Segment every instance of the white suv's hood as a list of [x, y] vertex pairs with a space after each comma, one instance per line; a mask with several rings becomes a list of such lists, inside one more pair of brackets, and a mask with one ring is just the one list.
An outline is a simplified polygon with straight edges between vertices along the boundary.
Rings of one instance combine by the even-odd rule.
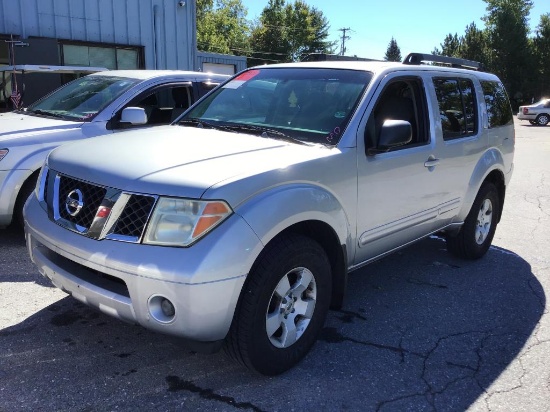
[[45, 134], [59, 130], [72, 129], [82, 124], [82, 122], [76, 122], [58, 119], [54, 119], [45, 117], [33, 116], [21, 113], [12, 112], [0, 113], [0, 142], [9, 139], [13, 139], [40, 134]]
[[225, 132], [215, 130], [176, 126], [163, 126], [145, 130], [124, 132], [115, 136], [105, 136], [60, 146], [49, 155], [49, 167], [64, 174], [95, 183], [134, 192], [199, 198], [210, 187], [220, 182], [233, 179], [237, 176], [253, 175], [276, 168], [286, 167], [296, 162], [327, 156], [329, 151], [322, 146], [312, 147], [244, 134]]

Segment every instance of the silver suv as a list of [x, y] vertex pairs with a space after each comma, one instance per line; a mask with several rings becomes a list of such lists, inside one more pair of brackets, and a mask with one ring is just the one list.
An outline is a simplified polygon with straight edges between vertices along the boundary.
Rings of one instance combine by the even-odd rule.
[[[317, 339], [329, 308], [342, 306], [348, 273], [432, 233], [443, 232], [450, 252], [465, 259], [478, 259], [487, 252], [502, 214], [505, 194], [512, 172], [514, 145], [513, 114], [504, 88], [496, 76], [474, 70], [419, 64], [438, 56], [408, 55], [406, 63], [339, 61], [284, 64], [257, 67], [242, 72], [196, 103], [173, 125], [121, 134], [117, 139], [102, 137], [63, 146], [51, 152], [42, 170], [35, 193], [25, 205], [27, 247], [40, 272], [65, 292], [113, 317], [202, 344], [202, 350], [224, 348], [230, 356], [251, 369], [267, 375], [282, 373], [304, 357]], [[452, 65], [473, 63], [452, 59]]]
[[184, 71], [123, 70], [101, 72], [82, 77], [65, 85], [24, 109], [0, 114], [0, 228], [9, 225], [14, 218], [22, 224], [22, 206], [35, 186], [39, 171], [49, 151], [63, 143], [106, 134], [110, 135], [124, 130], [168, 124], [176, 118], [196, 100], [230, 76]]

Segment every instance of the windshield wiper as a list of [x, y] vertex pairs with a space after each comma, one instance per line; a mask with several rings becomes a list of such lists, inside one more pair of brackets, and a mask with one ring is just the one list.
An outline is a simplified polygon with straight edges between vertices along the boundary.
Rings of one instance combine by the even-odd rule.
[[198, 128], [208, 128], [220, 130], [227, 130], [225, 126], [217, 125], [214, 124], [210, 122], [195, 118], [191, 118], [189, 119], [183, 119], [177, 122], [177, 124], [187, 124], [196, 126]]
[[199, 128], [210, 128], [214, 129], [234, 132], [251, 133], [267, 138], [273, 138], [297, 144], [311, 146], [316, 144], [310, 142], [306, 142], [288, 135], [282, 132], [271, 128], [258, 126], [247, 124], [216, 125], [216, 124], [196, 118], [192, 118], [188, 119], [184, 119], [178, 122], [178, 124], [189, 124], [194, 125]]
[[36, 110], [27, 111], [27, 113], [30, 113], [35, 114], [48, 116], [56, 118], [65, 119], [65, 116], [52, 112], [38, 109]]
[[260, 133], [260, 137], [273, 138], [289, 142], [305, 145], [311, 145], [310, 143], [297, 139], [282, 132], [277, 130], [265, 127], [258, 126], [246, 124], [239, 124], [235, 125], [227, 125], [223, 127], [233, 131]]

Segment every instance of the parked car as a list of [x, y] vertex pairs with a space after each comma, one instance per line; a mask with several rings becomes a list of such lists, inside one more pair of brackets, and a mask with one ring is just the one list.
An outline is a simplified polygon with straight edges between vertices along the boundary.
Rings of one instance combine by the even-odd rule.
[[22, 223], [22, 209], [24, 202], [35, 186], [39, 169], [49, 151], [63, 143], [131, 129], [169, 124], [195, 101], [230, 76], [207, 73], [178, 71], [130, 70], [99, 72], [74, 80], [27, 107], [21, 110], [0, 114], [0, 228], [9, 225], [14, 217]]
[[[405, 58], [405, 63], [328, 61], [256, 66], [237, 75], [190, 108], [175, 124], [148, 131], [129, 132], [114, 140], [105, 136], [56, 148], [46, 159], [35, 193], [25, 204], [26, 237], [31, 258], [45, 277], [75, 298], [113, 317], [202, 344], [205, 350], [224, 348], [236, 361], [262, 374], [273, 375], [289, 369], [307, 354], [321, 332], [328, 309], [342, 306], [348, 273], [428, 235], [439, 232], [446, 237], [448, 251], [464, 259], [478, 259], [487, 252], [502, 214], [506, 189], [512, 175], [514, 146], [513, 114], [504, 87], [495, 75], [468, 69], [419, 64], [439, 57], [418, 54]], [[458, 127], [441, 121], [450, 112], [462, 119]], [[450, 58], [450, 64], [471, 67], [472, 62]]]
[[[80, 66], [31, 65], [22, 65], [0, 66], [0, 112], [6, 112], [18, 109], [25, 106], [25, 102], [33, 102], [44, 95], [49, 93], [63, 84], [82, 76], [100, 71], [106, 71], [109, 69], [102, 67]], [[17, 87], [13, 86], [12, 81], [17, 78]], [[56, 76], [55, 80], [51, 76]], [[11, 92], [15, 92], [13, 96]]]
[[538, 125], [543, 126], [547, 125], [550, 121], [550, 99], [543, 99], [538, 102], [533, 104], [524, 106], [520, 106], [517, 114], [517, 118], [521, 120], [527, 120], [533, 125]]

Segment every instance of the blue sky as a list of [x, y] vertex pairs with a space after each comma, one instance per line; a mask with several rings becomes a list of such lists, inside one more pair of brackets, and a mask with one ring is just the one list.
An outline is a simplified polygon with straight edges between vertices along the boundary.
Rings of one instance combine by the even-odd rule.
[[[346, 54], [379, 59], [383, 58], [392, 36], [395, 38], [403, 56], [410, 52], [419, 52], [430, 53], [435, 47], [439, 47], [448, 33], [463, 35], [467, 25], [474, 21], [479, 29], [485, 26], [481, 19], [486, 13], [486, 3], [482, 0], [461, 0], [448, 2], [444, 0], [383, 0], [379, 1], [367, 0], [304, 0], [324, 13], [330, 24], [330, 40], [340, 40], [342, 33], [339, 29], [344, 28], [352, 29], [346, 34], [351, 38], [346, 41]], [[533, 34], [542, 14], [550, 13], [550, 0], [534, 0], [534, 5], [530, 15], [530, 26]], [[252, 20], [259, 17], [268, 0], [242, 0], [242, 4], [248, 9], [247, 19]]]

